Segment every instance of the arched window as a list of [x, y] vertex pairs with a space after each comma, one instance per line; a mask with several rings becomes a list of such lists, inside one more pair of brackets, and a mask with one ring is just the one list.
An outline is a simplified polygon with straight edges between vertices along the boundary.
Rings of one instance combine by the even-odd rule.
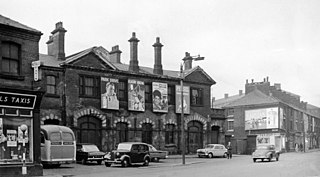
[[152, 144], [152, 124], [148, 123], [143, 123], [142, 126], [142, 142], [150, 144]]
[[174, 133], [175, 125], [173, 124], [167, 124], [165, 127], [165, 143], [168, 144], [174, 144]]
[[116, 124], [117, 137], [118, 143], [124, 142], [128, 141], [128, 124], [124, 122], [120, 122]]
[[98, 118], [91, 116], [83, 116], [78, 119], [78, 123], [80, 132], [79, 132], [80, 134], [77, 141], [80, 143], [91, 143], [96, 145], [99, 147], [101, 147], [101, 124], [101, 120], [98, 119]]

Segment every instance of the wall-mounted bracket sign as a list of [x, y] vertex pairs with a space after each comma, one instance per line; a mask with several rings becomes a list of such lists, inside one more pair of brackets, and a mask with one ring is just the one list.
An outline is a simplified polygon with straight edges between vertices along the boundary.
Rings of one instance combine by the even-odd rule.
[[42, 80], [41, 79], [41, 70], [39, 68], [42, 64], [42, 62], [38, 61], [33, 61], [32, 63], [32, 67], [34, 70], [34, 81]]
[[7, 92], [0, 92], [0, 107], [20, 108], [27, 109], [34, 109], [35, 104], [37, 95], [22, 94]]

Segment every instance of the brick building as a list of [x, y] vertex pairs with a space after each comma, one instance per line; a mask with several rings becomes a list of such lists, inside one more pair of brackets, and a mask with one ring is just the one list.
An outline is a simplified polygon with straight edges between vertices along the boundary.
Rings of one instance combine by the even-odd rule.
[[[229, 97], [225, 94], [225, 98], [213, 101], [212, 106], [217, 109], [218, 108], [224, 109], [227, 120], [225, 125], [226, 129], [226, 141], [231, 141], [234, 146], [234, 153], [243, 154], [250, 154], [257, 145], [262, 144], [274, 144], [278, 150], [286, 152], [296, 150], [296, 146], [303, 146], [305, 151], [306, 150], [314, 148], [319, 148], [319, 128], [320, 124], [319, 108], [318, 108], [300, 100], [300, 96], [286, 91], [282, 90], [280, 84], [275, 84], [271, 86], [267, 76], [262, 82], [246, 82], [245, 87], [245, 95], [240, 90], [239, 95]], [[313, 111], [310, 110], [312, 106]]]
[[123, 64], [121, 57], [122, 51], [115, 45], [110, 52], [104, 48], [95, 46], [65, 57], [64, 48], [64, 40], [66, 31], [60, 21], [53, 30], [48, 43], [48, 54], [40, 54], [41, 72], [36, 86], [45, 88], [46, 92], [41, 105], [41, 124], [59, 124], [69, 126], [74, 130], [78, 142], [94, 143], [104, 151], [111, 151], [117, 143], [127, 141], [140, 141], [152, 144], [159, 149], [166, 149], [173, 153], [178, 153], [181, 149], [181, 110], [183, 106], [185, 124], [186, 152], [191, 153], [209, 142], [224, 142], [224, 137], [222, 129], [223, 121], [220, 114], [211, 110], [210, 105], [210, 89], [215, 82], [200, 66], [192, 67], [193, 58], [188, 52], [183, 59], [184, 63], [184, 104], [181, 104], [180, 71], [172, 71], [163, 69], [161, 55], [163, 46], [158, 37], [153, 45], [154, 49], [154, 68], [140, 66], [138, 58], [138, 46], [139, 40], [134, 32], [129, 40], [130, 50], [129, 64]]
[[0, 101], [0, 168], [1, 176], [20, 176], [24, 175], [33, 176], [38, 176], [43, 174], [40, 156], [40, 126], [39, 107], [43, 93], [34, 87], [34, 78], [32, 64], [39, 59], [39, 41], [42, 34], [41, 32], [6, 17], [0, 15]]

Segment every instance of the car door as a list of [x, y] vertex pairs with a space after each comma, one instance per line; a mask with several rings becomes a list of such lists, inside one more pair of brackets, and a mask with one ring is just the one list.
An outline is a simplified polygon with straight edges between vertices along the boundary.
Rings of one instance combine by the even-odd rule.
[[137, 144], [133, 144], [131, 150], [131, 157], [130, 155], [131, 161], [132, 163], [136, 163], [139, 162], [139, 145]]
[[219, 145], [215, 145], [213, 151], [213, 155], [215, 156], [219, 156], [220, 152], [218, 152], [222, 150], [220, 150], [220, 146]]

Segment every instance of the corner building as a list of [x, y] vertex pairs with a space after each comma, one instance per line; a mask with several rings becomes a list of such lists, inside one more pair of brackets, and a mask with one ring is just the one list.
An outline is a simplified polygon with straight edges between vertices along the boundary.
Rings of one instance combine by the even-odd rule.
[[189, 53], [185, 54], [183, 71], [184, 77], [184, 87], [183, 92], [184, 104], [181, 103], [180, 71], [172, 71], [163, 69], [161, 55], [163, 46], [158, 37], [153, 45], [154, 49], [154, 68], [140, 66], [138, 58], [138, 45], [140, 41], [134, 32], [128, 41], [130, 46], [130, 55], [129, 64], [122, 63], [120, 47], [115, 45], [110, 52], [104, 48], [95, 46], [65, 57], [64, 48], [64, 40], [66, 31], [60, 21], [53, 30], [48, 43], [48, 54], [40, 54], [39, 80], [36, 85], [46, 90], [41, 107], [41, 124], [58, 124], [68, 126], [74, 130], [78, 143], [94, 143], [104, 151], [111, 151], [117, 143], [129, 141], [139, 141], [152, 144], [159, 149], [167, 150], [171, 153], [181, 153], [181, 109], [184, 108], [184, 116], [186, 148], [186, 153], [193, 153], [207, 143], [224, 141], [224, 136], [222, 130], [223, 123], [210, 108], [210, 91], [215, 82], [200, 66], [192, 67], [192, 58]]

